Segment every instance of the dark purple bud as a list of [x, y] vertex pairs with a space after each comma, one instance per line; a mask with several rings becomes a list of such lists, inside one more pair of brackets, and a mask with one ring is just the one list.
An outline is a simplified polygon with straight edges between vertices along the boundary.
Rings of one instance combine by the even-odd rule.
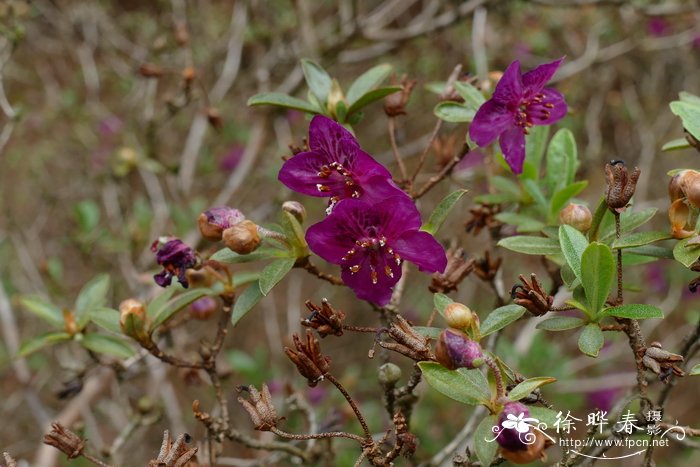
[[463, 332], [449, 328], [442, 331], [439, 338], [436, 349], [436, 357], [439, 363], [451, 370], [462, 368], [474, 369], [482, 365], [484, 361], [482, 350], [478, 343], [470, 339], [468, 335]]
[[524, 450], [527, 449], [527, 445], [524, 441], [524, 435], [530, 431], [524, 433], [518, 432], [518, 428], [522, 429], [523, 419], [528, 418], [530, 414], [528, 408], [524, 404], [517, 402], [510, 402], [505, 405], [503, 410], [499, 416], [498, 423], [499, 428], [502, 430], [498, 436], [497, 441], [502, 448], [512, 451]]
[[222, 239], [223, 231], [245, 220], [245, 217], [239, 210], [224, 206], [211, 208], [199, 215], [198, 224], [201, 234], [207, 239], [211, 241], [219, 241]]
[[157, 284], [162, 287], [166, 287], [170, 285], [173, 277], [176, 277], [183, 287], [187, 288], [189, 284], [185, 274], [187, 269], [197, 265], [197, 256], [194, 250], [179, 239], [171, 237], [161, 237], [152, 244], [151, 251], [156, 252], [156, 261], [163, 267], [163, 271], [153, 276]]

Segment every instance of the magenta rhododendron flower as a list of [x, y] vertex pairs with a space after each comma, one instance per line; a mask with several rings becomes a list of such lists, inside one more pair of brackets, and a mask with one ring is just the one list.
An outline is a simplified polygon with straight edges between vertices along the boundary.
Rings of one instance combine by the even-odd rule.
[[309, 129], [308, 151], [299, 153], [285, 162], [279, 173], [279, 180], [292, 190], [307, 195], [321, 197], [329, 197], [331, 206], [342, 199], [353, 198], [378, 200], [402, 193], [398, 187], [391, 181], [391, 175], [388, 170], [360, 148], [359, 144], [352, 134], [335, 121], [324, 116], [318, 115], [312, 119]]
[[163, 271], [153, 276], [157, 284], [162, 287], [166, 287], [170, 285], [173, 277], [177, 277], [178, 282], [186, 289], [189, 285], [186, 275], [186, 270], [194, 266], [197, 262], [196, 252], [190, 247], [180, 240], [172, 237], [166, 237], [156, 240], [152, 245], [150, 250], [156, 253], [156, 261], [163, 267]]
[[418, 230], [421, 224], [419, 213], [411, 199], [406, 196], [395, 196], [380, 204], [372, 205], [361, 200], [349, 199], [340, 202], [326, 219], [310, 227], [306, 234], [306, 239], [312, 251], [328, 262], [341, 265], [343, 281], [354, 291], [359, 298], [373, 302], [381, 306], [389, 302], [393, 287], [401, 276], [401, 263], [406, 260], [416, 264], [422, 272], [443, 272], [448, 261], [443, 248], [429, 233]]
[[497, 84], [493, 96], [480, 107], [471, 124], [469, 131], [471, 139], [481, 147], [488, 145], [498, 138], [501, 150], [508, 164], [515, 174], [521, 174], [525, 157], [525, 136], [533, 125], [550, 125], [564, 117], [567, 112], [567, 105], [563, 97], [557, 90], [544, 87], [556, 72], [563, 59], [541, 65], [525, 74], [521, 73], [519, 60], [510, 64]]

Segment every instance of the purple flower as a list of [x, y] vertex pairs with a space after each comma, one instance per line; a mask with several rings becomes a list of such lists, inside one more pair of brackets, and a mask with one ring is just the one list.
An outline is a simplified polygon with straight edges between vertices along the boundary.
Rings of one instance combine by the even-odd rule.
[[479, 344], [469, 338], [467, 334], [456, 329], [449, 328], [443, 330], [439, 337], [436, 349], [436, 355], [438, 362], [450, 370], [454, 370], [458, 368], [464, 368], [473, 369], [481, 366], [484, 362], [483, 352]]
[[567, 112], [567, 105], [562, 95], [557, 90], [543, 87], [554, 75], [563, 59], [556, 61], [541, 65], [525, 74], [521, 73], [520, 64], [517, 60], [510, 64], [497, 84], [493, 96], [478, 109], [469, 130], [469, 136], [481, 147], [485, 147], [498, 137], [501, 150], [507, 162], [515, 174], [521, 174], [525, 156], [525, 136], [533, 125], [547, 125], [552, 124], [564, 117]]
[[406, 196], [394, 196], [379, 204], [371, 205], [361, 200], [349, 199], [340, 202], [326, 219], [310, 227], [306, 234], [306, 239], [312, 251], [329, 262], [341, 265], [343, 281], [362, 299], [374, 302], [381, 306], [389, 302], [393, 287], [401, 276], [401, 265], [404, 260], [412, 262], [423, 272], [443, 272], [446, 266], [447, 260], [443, 247], [429, 234], [418, 230], [421, 224], [420, 215], [413, 202]]
[[170, 285], [173, 277], [177, 277], [178, 281], [186, 289], [189, 285], [185, 274], [187, 269], [193, 267], [197, 262], [196, 252], [190, 247], [180, 240], [172, 237], [164, 237], [157, 240], [151, 245], [151, 251], [156, 252], [156, 261], [163, 267], [163, 271], [153, 276], [157, 284], [162, 287], [166, 287]]
[[352, 134], [336, 122], [324, 116], [318, 115], [312, 119], [309, 129], [309, 151], [299, 153], [286, 161], [279, 172], [279, 180], [293, 191], [312, 196], [329, 197], [331, 206], [342, 199], [355, 198], [378, 200], [402, 193], [400, 189], [391, 181], [391, 175], [388, 170], [360, 148], [359, 144]]
[[527, 407], [521, 403], [517, 402], [507, 402], [499, 416], [498, 423], [502, 430], [496, 439], [500, 446], [508, 450], [513, 451], [523, 450], [527, 449], [526, 438], [520, 435], [529, 433], [531, 430], [530, 425], [533, 421], [537, 424], [536, 420], [529, 418], [530, 413]]
[[241, 160], [245, 149], [244, 147], [239, 145], [234, 145], [230, 150], [219, 162], [219, 169], [229, 172], [234, 171], [237, 167]]

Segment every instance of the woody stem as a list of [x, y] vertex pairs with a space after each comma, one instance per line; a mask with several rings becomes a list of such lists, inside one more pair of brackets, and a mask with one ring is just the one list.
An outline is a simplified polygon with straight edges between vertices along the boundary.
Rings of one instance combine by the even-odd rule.
[[363, 429], [366, 440], [372, 440], [371, 432], [370, 432], [366, 421], [352, 398], [342, 385], [332, 374], [328, 373], [329, 374], [324, 375], [324, 378], [332, 383], [341, 393], [345, 398], [355, 414]]

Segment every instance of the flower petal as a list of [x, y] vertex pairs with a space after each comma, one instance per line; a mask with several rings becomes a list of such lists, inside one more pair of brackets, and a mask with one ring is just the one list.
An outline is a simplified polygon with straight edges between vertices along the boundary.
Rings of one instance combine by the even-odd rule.
[[300, 153], [285, 161], [280, 171], [278, 177], [279, 181], [294, 191], [311, 196], [324, 197], [330, 196], [329, 192], [320, 192], [317, 185], [326, 183], [326, 179], [318, 176], [320, 166], [327, 165], [331, 162], [326, 154], [314, 151]]
[[506, 105], [497, 102], [493, 99], [486, 102], [478, 109], [470, 126], [469, 131], [470, 138], [480, 147], [484, 147], [492, 143], [502, 133], [510, 128], [514, 125], [512, 113], [508, 111]]
[[525, 156], [525, 138], [522, 129], [518, 127], [515, 127], [502, 134], [499, 140], [500, 147], [506, 161], [515, 175], [522, 173]]
[[391, 266], [392, 275], [385, 274], [382, 264], [374, 266], [374, 270], [377, 283], [373, 283], [372, 274], [372, 259], [370, 255], [365, 255], [362, 257], [358, 257], [359, 262], [353, 263], [360, 266], [358, 272], [352, 273], [349, 267], [344, 267], [341, 276], [342, 280], [354, 291], [358, 298], [375, 303], [380, 306], [384, 306], [390, 301], [392, 293], [392, 287], [397, 283], [401, 276], [401, 266]]
[[358, 149], [354, 155], [348, 159], [346, 163], [357, 178], [361, 180], [375, 176], [379, 176], [390, 179], [391, 178], [391, 174], [383, 165], [378, 162], [370, 155], [360, 149]]
[[426, 232], [415, 230], [403, 233], [392, 245], [393, 249], [403, 259], [411, 262], [417, 265], [422, 272], [444, 272], [447, 264], [447, 259], [444, 249], [440, 243], [435, 240], [434, 237]]
[[[552, 88], [545, 88], [539, 92], [544, 95], [543, 101], [535, 106], [531, 106], [528, 110], [528, 114], [535, 125], [547, 125], [555, 123], [566, 115], [568, 108], [563, 96], [560, 92]], [[544, 104], [551, 104], [553, 107], [545, 107]]]
[[342, 258], [355, 246], [356, 239], [361, 238], [363, 231], [354, 221], [354, 213], [353, 204], [357, 204], [360, 210], [370, 208], [365, 203], [355, 200], [348, 199], [337, 204], [330, 215], [320, 222], [308, 227], [305, 237], [311, 251], [330, 263], [339, 264], [343, 262]]
[[520, 100], [523, 94], [523, 83], [521, 77], [520, 63], [517, 59], [507, 67], [497, 84], [493, 94], [493, 99], [499, 103], [508, 104], [517, 104]]
[[340, 124], [329, 118], [321, 115], [316, 115], [311, 121], [309, 128], [309, 147], [311, 150], [320, 151], [330, 155], [334, 155], [343, 153], [354, 152], [359, 146], [354, 136]]
[[389, 239], [397, 238], [404, 232], [411, 230], [417, 230], [421, 225], [420, 213], [416, 207], [414, 201], [402, 191], [401, 195], [383, 199], [381, 202], [372, 207], [380, 217], [380, 225], [381, 233]]
[[380, 175], [369, 178], [361, 183], [362, 193], [360, 199], [370, 204], [376, 204], [387, 201], [390, 198], [398, 196], [401, 197], [408, 198], [408, 195], [391, 180]]
[[522, 75], [522, 84], [530, 90], [541, 90], [547, 82], [551, 79], [556, 72], [564, 58], [564, 57], [552, 62], [540, 65], [534, 69]]

